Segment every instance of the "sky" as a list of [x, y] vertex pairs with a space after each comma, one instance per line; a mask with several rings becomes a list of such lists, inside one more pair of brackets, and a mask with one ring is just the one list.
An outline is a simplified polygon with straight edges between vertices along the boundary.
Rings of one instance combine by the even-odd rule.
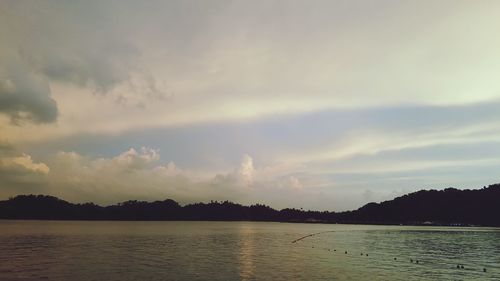
[[306, 209], [339, 211], [355, 209], [369, 202], [378, 202], [421, 189], [477, 188], [500, 181], [500, 1], [362, 1], [358, 0], [312, 1], [219, 1], [138, 1], [87, 0], [83, 1], [1, 0], [0, 5], [0, 200], [20, 194], [49, 194], [71, 201], [110, 204], [132, 199], [145, 200], [173, 199], [183, 204], [216, 200], [228, 200], [244, 204], [261, 203], [277, 208], [293, 207]]

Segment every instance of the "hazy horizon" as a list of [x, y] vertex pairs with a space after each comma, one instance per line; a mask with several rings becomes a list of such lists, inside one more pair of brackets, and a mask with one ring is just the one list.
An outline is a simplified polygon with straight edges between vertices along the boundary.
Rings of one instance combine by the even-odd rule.
[[186, 1], [7, 1], [0, 2], [0, 200], [20, 194], [48, 194], [73, 202], [115, 203], [133, 199], [153, 201], [169, 198], [184, 203], [230, 200], [242, 204], [262, 203], [277, 209], [289, 207], [336, 211], [356, 209], [369, 202], [378, 202], [421, 189], [476, 188], [499, 182], [500, 160], [500, 22], [498, 1]]

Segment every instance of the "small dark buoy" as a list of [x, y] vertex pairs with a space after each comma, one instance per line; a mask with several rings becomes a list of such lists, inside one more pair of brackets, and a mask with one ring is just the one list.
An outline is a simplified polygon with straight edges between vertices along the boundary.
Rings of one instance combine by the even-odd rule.
[[483, 268], [483, 272], [486, 272], [486, 268]]
[[465, 266], [461, 265], [461, 269], [464, 269], [464, 267]]
[[461, 268], [459, 267], [461, 266], [457, 264], [457, 269]]
[[359, 255], [363, 256], [363, 253], [362, 253]]
[[347, 251], [345, 251], [345, 254], [347, 254]]
[[410, 262], [413, 263], [413, 259], [410, 259]]
[[394, 260], [397, 260], [396, 256], [395, 258], [394, 256]]
[[368, 256], [368, 254], [365, 255]]
[[336, 251], [336, 249], [333, 250]]
[[419, 262], [419, 260], [416, 260], [417, 265]]

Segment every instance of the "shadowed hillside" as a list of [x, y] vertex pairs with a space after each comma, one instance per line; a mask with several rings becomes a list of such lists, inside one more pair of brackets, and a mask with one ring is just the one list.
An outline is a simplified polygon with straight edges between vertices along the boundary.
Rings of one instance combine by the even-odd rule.
[[420, 224], [424, 223], [443, 224], [482, 225], [500, 226], [500, 184], [496, 184], [477, 190], [460, 190], [452, 188], [448, 188], [440, 191], [434, 190], [423, 190], [398, 197], [392, 200], [379, 203], [370, 203], [362, 207], [355, 211], [342, 213], [342, 218], [355, 222]]
[[500, 183], [476, 190], [461, 190], [450, 188], [441, 191], [433, 190], [423, 190], [380, 203], [370, 203], [354, 211], [344, 212], [329, 212], [307, 211], [292, 209], [275, 210], [267, 206], [258, 204], [249, 206], [244, 206], [226, 201], [222, 202], [199, 203], [182, 206], [173, 200], [169, 199], [162, 201], [147, 202], [139, 201], [129, 201], [109, 206], [100, 206], [92, 203], [78, 204], [73, 204], [55, 197], [40, 195], [20, 195], [5, 201], [0, 201], [0, 219], [33, 219], [104, 220], [221, 220], [236, 221], [240, 220], [261, 221], [296, 222], [351, 223], [384, 224], [400, 224], [467, 225], [500, 226]]

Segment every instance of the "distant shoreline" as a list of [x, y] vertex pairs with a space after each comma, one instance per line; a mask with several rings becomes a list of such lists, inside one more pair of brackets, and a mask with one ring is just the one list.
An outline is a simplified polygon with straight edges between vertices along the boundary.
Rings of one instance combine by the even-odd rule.
[[40, 195], [20, 195], [0, 202], [0, 219], [66, 220], [99, 221], [253, 221], [341, 224], [392, 225], [425, 226], [495, 227], [500, 225], [500, 184], [495, 184], [481, 189], [467, 190], [461, 190], [450, 188], [441, 191], [433, 190], [423, 190], [405, 195], [391, 200], [379, 203], [370, 203], [356, 210], [343, 212], [314, 211], [289, 208], [277, 210], [265, 205], [259, 204], [245, 206], [227, 201], [189, 204], [182, 206], [174, 200], [168, 199], [161, 201], [147, 202], [134, 200], [108, 206], [100, 206], [93, 203], [76, 204], [68, 202], [52, 196]]
[[500, 226], [492, 226], [470, 225], [460, 225], [452, 224], [448, 225], [442, 224], [407, 224], [385, 223], [364, 223], [360, 222], [358, 223], [324, 222], [291, 221], [280, 221], [246, 220], [137, 220], [115, 219], [48, 219], [42, 218], [38, 219], [24, 218], [0, 218], [0, 221], [38, 221], [45, 222], [49, 221], [56, 222], [72, 222], [70, 221], [79, 222], [255, 222], [268, 223], [309, 224], [338, 225], [349, 225], [388, 226], [404, 226], [427, 227], [442, 227], [473, 228], [500, 228]]

